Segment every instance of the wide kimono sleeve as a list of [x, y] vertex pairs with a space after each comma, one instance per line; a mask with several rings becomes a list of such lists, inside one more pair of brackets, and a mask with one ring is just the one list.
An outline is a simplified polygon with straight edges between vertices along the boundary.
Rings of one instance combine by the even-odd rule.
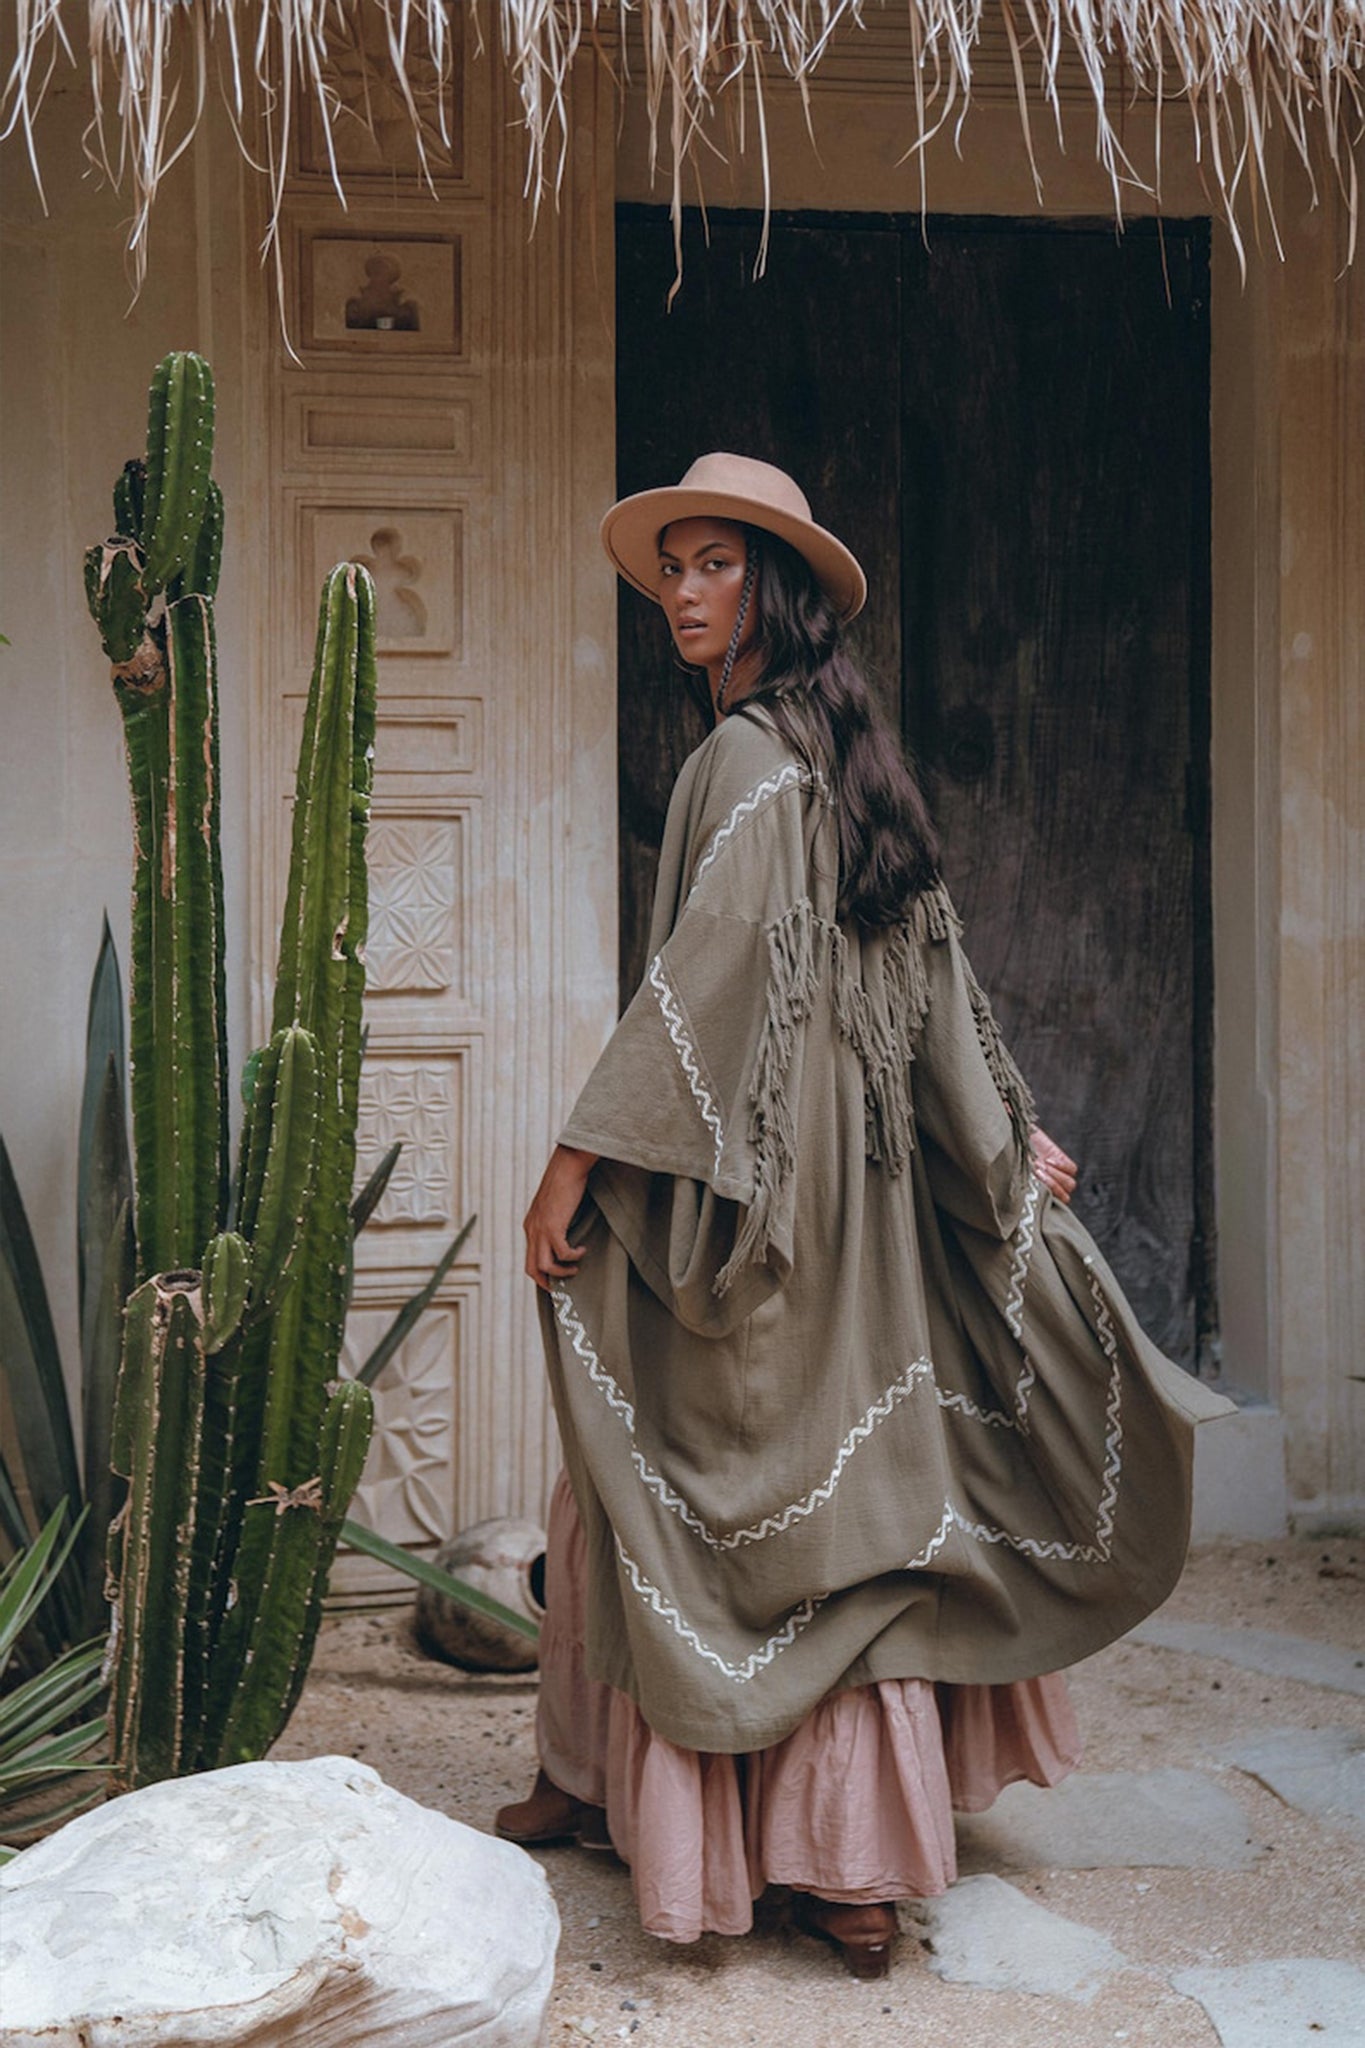
[[960, 1221], [1003, 1240], [1013, 1234], [1028, 1190], [1031, 1161], [1029, 1135], [1035, 1123], [1034, 1103], [1027, 1084], [1004, 1043], [987, 998], [977, 982], [960, 940], [960, 923], [940, 887], [922, 947], [926, 983], [925, 1012], [914, 1065], [915, 1118], [930, 1185], [936, 1204]]
[[685, 1324], [712, 1333], [733, 1326], [786, 1277], [792, 1254], [795, 1137], [790, 1104], [799, 1098], [803, 1033], [816, 979], [811, 892], [824, 804], [821, 784], [764, 724], [737, 718], [725, 721], [688, 762], [673, 796], [662, 854], [649, 962], [641, 985], [591, 1074], [561, 1134], [561, 1142], [601, 1155], [589, 1191], [646, 1282]]

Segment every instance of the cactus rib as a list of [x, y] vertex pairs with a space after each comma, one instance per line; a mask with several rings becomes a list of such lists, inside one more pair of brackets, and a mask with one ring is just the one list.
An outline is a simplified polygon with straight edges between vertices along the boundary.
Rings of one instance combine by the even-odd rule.
[[203, 1399], [203, 1354], [199, 1339], [199, 1273], [174, 1273], [148, 1280], [128, 1301], [111, 1452], [114, 1470], [130, 1483], [123, 1523], [111, 1675], [111, 1726], [114, 1782], [122, 1790], [174, 1774], [180, 1766], [184, 1667], [183, 1652]]
[[206, 361], [191, 352], [173, 352], [158, 365], [149, 394], [148, 439], [143, 527], [147, 589], [163, 590], [186, 566], [196, 542], [208, 494], [214, 430], [214, 396], [212, 374]]
[[259, 1479], [297, 1485], [308, 1476], [316, 1417], [340, 1352], [346, 1311], [349, 1208], [355, 1171], [355, 1143], [367, 906], [364, 838], [368, 820], [375, 716], [375, 617], [373, 584], [364, 570], [348, 563], [333, 570], [324, 584], [307, 718], [299, 762], [291, 864], [275, 994], [275, 1028], [298, 1021], [315, 1036], [319, 1053], [319, 1131], [317, 1168], [299, 1258], [309, 1282], [287, 1293], [277, 1311], [268, 1377], [269, 1390]]
[[[372, 1396], [355, 1381], [338, 1385], [324, 1412], [316, 1450], [317, 1476], [291, 1493], [277, 1487], [274, 1497], [251, 1505], [250, 1514], [269, 1517], [268, 1559], [254, 1612], [241, 1614], [240, 1635], [246, 1639], [241, 1672], [214, 1762], [223, 1766], [258, 1756], [282, 1728], [297, 1694], [315, 1639], [327, 1577], [346, 1508], [360, 1478], [372, 1431]], [[223, 1637], [238, 1621], [240, 1606], [228, 1618]]]

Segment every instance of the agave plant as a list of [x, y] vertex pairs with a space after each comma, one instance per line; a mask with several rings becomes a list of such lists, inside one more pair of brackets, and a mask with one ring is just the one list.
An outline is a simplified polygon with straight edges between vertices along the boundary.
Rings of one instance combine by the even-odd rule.
[[106, 919], [91, 986], [87, 1017], [85, 1074], [79, 1118], [77, 1216], [80, 1418], [73, 1420], [46, 1287], [23, 1202], [4, 1141], [0, 1137], [0, 1346], [7, 1398], [0, 1416], [0, 1538], [9, 1552], [33, 1542], [63, 1502], [80, 1522], [80, 1537], [66, 1548], [48, 1597], [35, 1608], [20, 1644], [19, 1662], [31, 1662], [35, 1643], [50, 1657], [106, 1627], [104, 1536], [118, 1504], [109, 1451], [114, 1386], [118, 1368], [123, 1303], [133, 1284], [131, 1177], [126, 1121], [122, 991], [117, 956]]
[[18, 1549], [0, 1574], [0, 1838], [0, 1861], [8, 1860], [20, 1846], [94, 1802], [103, 1792], [104, 1761], [99, 1754], [107, 1730], [102, 1712], [87, 1718], [87, 1711], [102, 1693], [103, 1638], [72, 1646], [16, 1686], [6, 1684], [16, 1647], [55, 1595], [78, 1544], [88, 1509], [64, 1536], [67, 1504], [60, 1502], [33, 1543]]

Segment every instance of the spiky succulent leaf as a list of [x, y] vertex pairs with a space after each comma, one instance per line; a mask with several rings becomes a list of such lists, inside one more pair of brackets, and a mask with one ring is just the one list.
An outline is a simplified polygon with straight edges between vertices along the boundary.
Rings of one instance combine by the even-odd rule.
[[343, 1523], [340, 1540], [359, 1552], [485, 1617], [496, 1621], [533, 1641], [538, 1639], [540, 1631], [536, 1623], [435, 1565], [428, 1559], [407, 1551], [354, 1520], [348, 1517]]
[[350, 1216], [353, 1238], [364, 1230], [382, 1199], [402, 1151], [402, 1140], [396, 1140], [385, 1152], [352, 1202]]
[[[80, 1503], [81, 1489], [64, 1379], [45, 1284], [22, 1199], [4, 1141], [0, 1137], [0, 1355], [3, 1359], [8, 1400], [3, 1418], [6, 1465], [13, 1477], [21, 1477], [39, 1522], [45, 1525], [66, 1502]], [[77, 1624], [76, 1603], [65, 1583], [42, 1614], [45, 1630], [56, 1630], [57, 1642], [70, 1641]]]
[[473, 1229], [477, 1218], [471, 1215], [447, 1248], [423, 1287], [411, 1296], [398, 1312], [378, 1343], [363, 1363], [356, 1376], [364, 1384], [373, 1386], [382, 1372], [434, 1298], [441, 1283], [458, 1256]]

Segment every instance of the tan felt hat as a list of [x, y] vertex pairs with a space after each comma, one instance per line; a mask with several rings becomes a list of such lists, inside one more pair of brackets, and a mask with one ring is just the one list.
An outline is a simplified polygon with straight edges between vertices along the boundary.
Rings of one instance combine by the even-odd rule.
[[612, 507], [601, 523], [604, 549], [623, 578], [657, 602], [659, 591], [658, 539], [663, 528], [677, 520], [708, 515], [758, 527], [783, 539], [804, 558], [845, 623], [861, 610], [866, 600], [866, 576], [853, 554], [832, 534], [813, 521], [808, 500], [792, 478], [774, 465], [732, 453], [714, 452], [697, 458], [676, 487], [658, 488], [629, 496]]

